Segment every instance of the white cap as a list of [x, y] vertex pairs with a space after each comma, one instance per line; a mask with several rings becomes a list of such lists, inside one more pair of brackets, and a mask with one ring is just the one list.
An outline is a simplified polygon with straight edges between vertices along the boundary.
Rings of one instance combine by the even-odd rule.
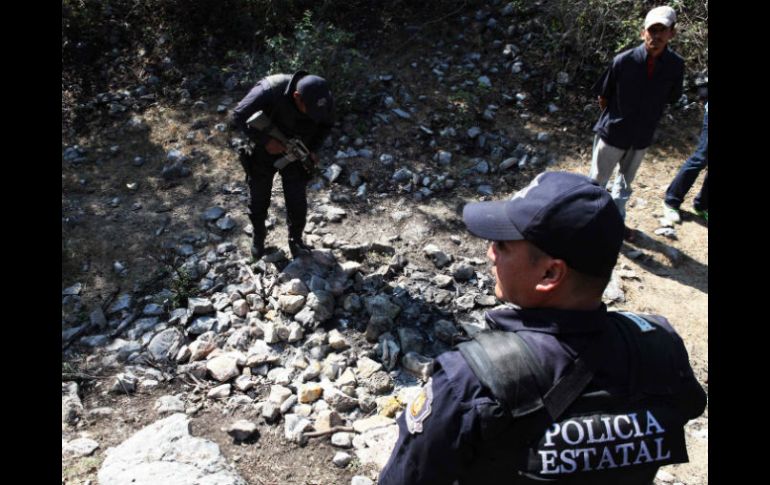
[[669, 28], [675, 24], [676, 20], [676, 14], [673, 8], [666, 6], [660, 6], [662, 7], [657, 7], [649, 11], [645, 19], [644, 25], [645, 31], [651, 26], [655, 24], [662, 24]]

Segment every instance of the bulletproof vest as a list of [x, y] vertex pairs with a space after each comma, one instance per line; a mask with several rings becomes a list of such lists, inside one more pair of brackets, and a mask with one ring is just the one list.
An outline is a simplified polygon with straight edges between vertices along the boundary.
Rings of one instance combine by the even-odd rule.
[[267, 113], [273, 122], [284, 135], [290, 138], [298, 137], [307, 145], [313, 136], [319, 129], [319, 125], [309, 118], [298, 111], [292, 97], [284, 94], [293, 76], [288, 74], [276, 74], [265, 77], [265, 80], [269, 85], [271, 89], [271, 96], [273, 101], [270, 108]]
[[457, 346], [478, 379], [494, 394], [500, 408], [481, 409], [483, 422], [486, 417], [483, 413], [508, 413], [510, 425], [489, 429], [482, 424], [483, 442], [477, 450], [473, 465], [459, 483], [512, 484], [533, 484], [538, 483], [651, 485], [659, 466], [688, 461], [683, 428], [687, 420], [671, 401], [681, 389], [681, 358], [670, 333], [650, 316], [609, 312], [610, 321], [616, 325], [626, 344], [631, 364], [631, 381], [621, 388], [585, 391], [593, 376], [599, 361], [595, 356], [601, 354], [603, 334], [592, 343], [592, 347], [581, 353], [562, 377], [553, 384], [528, 346], [515, 332], [493, 330], [477, 334], [472, 340]]

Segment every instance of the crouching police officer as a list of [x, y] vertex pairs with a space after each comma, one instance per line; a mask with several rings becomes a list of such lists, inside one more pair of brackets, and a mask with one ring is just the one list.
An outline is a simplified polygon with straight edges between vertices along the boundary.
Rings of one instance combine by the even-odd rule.
[[289, 238], [289, 247], [293, 257], [307, 253], [311, 250], [301, 239], [306, 222], [307, 210], [306, 185], [311, 175], [300, 161], [289, 163], [281, 168], [273, 165], [287, 153], [286, 145], [264, 131], [259, 131], [246, 123], [252, 115], [261, 111], [269, 117], [271, 127], [288, 139], [299, 139], [310, 152], [308, 156], [314, 164], [318, 162], [317, 150], [329, 134], [333, 121], [333, 98], [325, 79], [301, 70], [293, 74], [277, 74], [261, 79], [240, 102], [233, 111], [230, 125], [244, 132], [253, 143], [248, 149], [239, 149], [239, 157], [246, 174], [250, 192], [250, 218], [253, 228], [252, 255], [258, 259], [263, 255], [266, 233], [265, 222], [270, 204], [273, 179], [277, 170], [281, 174], [286, 207]]
[[693, 375], [683, 342], [664, 317], [608, 311], [601, 298], [616, 263], [624, 232], [624, 221], [608, 192], [585, 176], [561, 172], [545, 172], [510, 200], [466, 204], [463, 219], [470, 233], [491, 241], [487, 254], [492, 263], [497, 298], [515, 305], [486, 313], [487, 329], [436, 359], [436, 371], [398, 419], [399, 437], [391, 456], [380, 475], [379, 484], [524, 484], [548, 482], [564, 484], [651, 484], [660, 466], [688, 461], [683, 426], [705, 410], [706, 394]]

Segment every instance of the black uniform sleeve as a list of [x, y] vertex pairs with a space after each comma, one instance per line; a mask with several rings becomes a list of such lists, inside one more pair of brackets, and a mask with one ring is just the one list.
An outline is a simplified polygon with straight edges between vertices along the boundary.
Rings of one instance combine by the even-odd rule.
[[265, 134], [248, 127], [246, 123], [249, 117], [260, 110], [270, 112], [272, 107], [273, 97], [269, 83], [264, 80], [260, 80], [239, 103], [232, 112], [230, 119], [231, 127], [241, 131], [257, 144], [263, 147], [267, 142], [269, 137]]
[[615, 76], [616, 62], [614, 59], [610, 65], [592, 87], [592, 93], [597, 96], [601, 96], [608, 99], [612, 98], [614, 94], [615, 82], [616, 74]]
[[443, 369], [438, 369], [426, 386], [430, 385], [432, 390], [432, 399], [424, 405], [430, 406], [429, 413], [421, 420], [422, 431], [414, 433], [409, 431], [406, 421], [406, 414], [412, 412], [414, 401], [410, 403], [397, 420], [399, 428], [399, 436], [389, 460], [379, 476], [379, 485], [433, 485], [452, 484], [458, 479], [464, 466], [471, 460], [470, 436], [478, 427], [477, 417], [472, 406], [468, 406], [453, 388], [451, 380]]

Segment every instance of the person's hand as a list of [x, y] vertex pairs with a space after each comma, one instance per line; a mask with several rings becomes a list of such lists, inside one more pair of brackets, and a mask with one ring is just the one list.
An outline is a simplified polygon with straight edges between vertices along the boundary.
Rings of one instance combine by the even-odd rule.
[[266, 144], [265, 149], [269, 154], [274, 155], [280, 154], [286, 152], [286, 147], [281, 142], [274, 138], [270, 138]]
[[608, 103], [606, 98], [601, 96], [598, 96], [598, 102], [601, 110], [607, 109], [606, 108]]

